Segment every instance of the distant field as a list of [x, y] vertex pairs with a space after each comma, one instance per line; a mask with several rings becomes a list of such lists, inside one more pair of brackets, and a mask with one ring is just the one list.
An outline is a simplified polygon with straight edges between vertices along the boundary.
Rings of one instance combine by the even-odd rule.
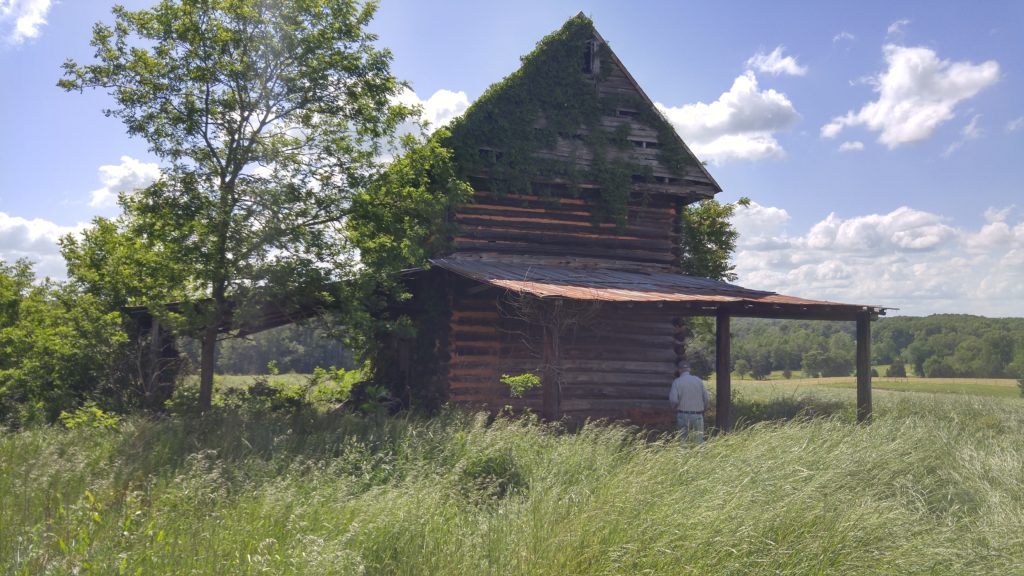
[[[903, 378], [875, 377], [871, 379], [873, 389], [900, 392], [917, 392], [951, 394], [966, 394], [980, 396], [1011, 398], [1020, 397], [1020, 390], [1015, 379], [932, 378], [907, 377]], [[801, 378], [760, 380], [740, 379], [734, 373], [732, 382], [767, 386], [777, 389], [780, 393], [795, 392], [807, 387], [820, 388], [855, 389], [856, 382], [854, 377]], [[252, 384], [259, 375], [217, 375], [215, 380], [219, 389], [245, 387]], [[292, 373], [272, 376], [275, 381], [287, 384], [304, 384], [309, 375]], [[191, 376], [186, 379], [186, 383], [198, 383], [198, 377]], [[714, 383], [714, 375], [709, 380]]]
[[[911, 377], [903, 378], [873, 377], [871, 387], [875, 390], [886, 390], [900, 392], [916, 392], [954, 394], [964, 394], [1008, 398], [1020, 397], [1020, 389], [1014, 379], [933, 378], [925, 378]], [[787, 380], [762, 380], [738, 379], [734, 374], [733, 382], [755, 383], [774, 386], [781, 390], [814, 387], [849, 389], [857, 387], [855, 377], [807, 378], [794, 378]]]
[[[258, 378], [267, 377], [266, 375], [225, 375], [217, 374], [215, 377], [215, 386], [223, 388], [241, 388], [249, 386]], [[270, 377], [276, 382], [280, 382], [286, 384], [302, 384], [306, 382], [309, 375], [305, 374], [288, 373]], [[185, 385], [194, 385], [198, 384], [198, 376], [193, 375], [185, 378]]]

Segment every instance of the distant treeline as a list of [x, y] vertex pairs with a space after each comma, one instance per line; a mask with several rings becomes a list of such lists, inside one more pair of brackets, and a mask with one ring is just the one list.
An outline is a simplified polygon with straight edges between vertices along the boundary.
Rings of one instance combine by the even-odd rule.
[[[933, 315], [926, 317], [900, 317], [882, 318], [872, 324], [872, 364], [885, 366], [881, 374], [941, 377], [1024, 378], [1024, 318], [1007, 318], [997, 319], [967, 315]], [[800, 371], [809, 375], [842, 376], [853, 374], [855, 358], [855, 325], [851, 322], [836, 322], [746, 319], [739, 318], [732, 321], [732, 357], [734, 370], [761, 379], [773, 371]], [[698, 328], [688, 351], [691, 360], [700, 370], [710, 373], [714, 363], [714, 345], [712, 332], [706, 325]]]
[[[262, 332], [243, 339], [229, 339], [218, 344], [216, 371], [222, 374], [267, 374], [269, 362], [273, 362], [281, 373], [311, 373], [317, 367], [326, 368], [333, 367], [350, 369], [354, 367], [353, 355], [339, 336], [317, 326], [288, 325]], [[182, 338], [180, 346], [194, 366], [199, 366], [199, 342]]]

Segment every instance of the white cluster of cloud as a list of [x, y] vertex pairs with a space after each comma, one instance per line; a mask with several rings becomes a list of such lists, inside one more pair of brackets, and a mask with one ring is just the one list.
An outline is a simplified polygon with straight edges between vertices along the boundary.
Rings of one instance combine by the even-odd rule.
[[1000, 75], [999, 64], [993, 60], [979, 64], [941, 60], [933, 49], [922, 47], [908, 47], [890, 44], [883, 47], [887, 69], [869, 80], [874, 86], [879, 99], [864, 105], [861, 109], [835, 118], [820, 129], [821, 137], [834, 138], [846, 127], [861, 126], [880, 133], [878, 141], [891, 149], [903, 144], [923, 140], [931, 136], [938, 126], [954, 118], [954, 109], [957, 104], [974, 96], [997, 81]]
[[978, 119], [982, 116], [979, 114], [973, 116], [969, 123], [962, 128], [960, 132], [961, 136], [960, 139], [950, 144], [943, 153], [943, 157], [948, 157], [955, 151], [969, 141], [978, 139], [984, 132], [977, 125]]
[[897, 36], [902, 35], [905, 31], [905, 27], [909, 25], [911, 21], [908, 19], [900, 19], [890, 24], [887, 29], [887, 36]]
[[856, 37], [855, 35], [849, 32], [845, 31], [841, 31], [834, 36], [832, 40], [834, 44], [841, 41], [853, 41]]
[[791, 216], [783, 209], [753, 204], [738, 208], [733, 222], [740, 233], [735, 262], [741, 285], [811, 298], [899, 308], [901, 314], [921, 315], [942, 312], [959, 312], [998, 316], [1019, 315], [1024, 295], [1024, 217], [1013, 207], [985, 212], [986, 224], [975, 230], [954, 227], [941, 215], [903, 207], [886, 214], [872, 214], [845, 219], [833, 214], [804, 231], [792, 235], [788, 229]]
[[772, 89], [760, 90], [755, 72], [747, 71], [735, 79], [730, 89], [712, 103], [699, 102], [678, 107], [670, 107], [657, 102], [656, 105], [700, 159], [718, 162], [741, 159], [746, 160], [783, 157], [786, 152], [775, 138], [773, 133], [791, 128], [801, 117], [786, 95]]
[[853, 151], [860, 151], [864, 149], [864, 144], [860, 141], [846, 141], [841, 143], [838, 149], [840, 152]]
[[44, 219], [27, 219], [0, 212], [0, 260], [11, 263], [21, 258], [26, 258], [36, 263], [35, 271], [38, 277], [48, 276], [62, 279], [66, 273], [64, 263], [59, 251], [58, 239], [66, 234], [79, 232], [88, 226], [81, 223], [75, 226], [61, 226]]
[[0, 33], [8, 44], [18, 45], [29, 39], [35, 38], [40, 35], [42, 26], [46, 24], [46, 17], [52, 5], [52, 0], [0, 0]]
[[781, 74], [801, 76], [807, 74], [807, 68], [798, 64], [795, 56], [782, 56], [785, 49], [783, 46], [779, 46], [767, 55], [762, 52], [757, 53], [747, 61], [746, 66], [757, 71], [777, 76]]
[[103, 187], [92, 191], [89, 206], [96, 208], [104, 208], [114, 206], [120, 193], [129, 192], [146, 187], [156, 181], [160, 175], [159, 164], [143, 162], [129, 156], [122, 156], [120, 165], [102, 165], [98, 170]]
[[1005, 127], [1005, 130], [1008, 134], [1024, 128], [1024, 115], [1008, 122]]
[[412, 90], [406, 87], [397, 99], [399, 103], [409, 106], [416, 106], [421, 108], [421, 119], [427, 123], [429, 132], [444, 126], [463, 113], [469, 107], [469, 101], [467, 95], [463, 90], [457, 92], [445, 89], [438, 90], [424, 101]]

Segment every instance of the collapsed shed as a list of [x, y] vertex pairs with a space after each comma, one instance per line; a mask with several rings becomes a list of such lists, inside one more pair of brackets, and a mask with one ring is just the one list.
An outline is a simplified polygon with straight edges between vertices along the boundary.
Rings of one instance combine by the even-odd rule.
[[[729, 321], [735, 316], [857, 321], [858, 416], [867, 419], [871, 411], [869, 324], [884, 308], [804, 299], [681, 274], [681, 215], [685, 205], [714, 197], [722, 189], [659, 112], [586, 17], [580, 14], [539, 43], [514, 74], [492, 87], [452, 126], [449, 141], [455, 160], [474, 188], [472, 201], [456, 208], [452, 216], [458, 229], [445, 252], [436, 254], [428, 268], [408, 272], [405, 278], [414, 297], [400, 307], [419, 329], [413, 339], [396, 341], [393, 373], [405, 391], [434, 384], [448, 400], [498, 409], [507, 405], [535, 410], [550, 419], [608, 418], [655, 426], [668, 424], [674, 417], [666, 399], [677, 361], [685, 357], [686, 317], [716, 317], [717, 427], [727, 429], [730, 424]], [[512, 399], [501, 375], [532, 373], [541, 377], [542, 388]]]

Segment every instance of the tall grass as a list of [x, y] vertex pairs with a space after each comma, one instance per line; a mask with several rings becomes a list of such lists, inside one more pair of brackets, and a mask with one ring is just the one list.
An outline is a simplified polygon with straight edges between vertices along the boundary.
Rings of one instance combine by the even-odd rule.
[[432, 420], [323, 416], [223, 415], [210, 419], [129, 420], [116, 430], [35, 429], [0, 435], [0, 571], [13, 574], [701, 574], [716, 573], [771, 574], [1003, 574], [1024, 572], [1024, 417], [1020, 401], [905, 394], [878, 397], [878, 416], [870, 426], [854, 424], [848, 414], [752, 425], [698, 447], [683, 447], [671, 436], [654, 440], [622, 426], [588, 425], [573, 434], [526, 419], [514, 421], [452, 411]]

